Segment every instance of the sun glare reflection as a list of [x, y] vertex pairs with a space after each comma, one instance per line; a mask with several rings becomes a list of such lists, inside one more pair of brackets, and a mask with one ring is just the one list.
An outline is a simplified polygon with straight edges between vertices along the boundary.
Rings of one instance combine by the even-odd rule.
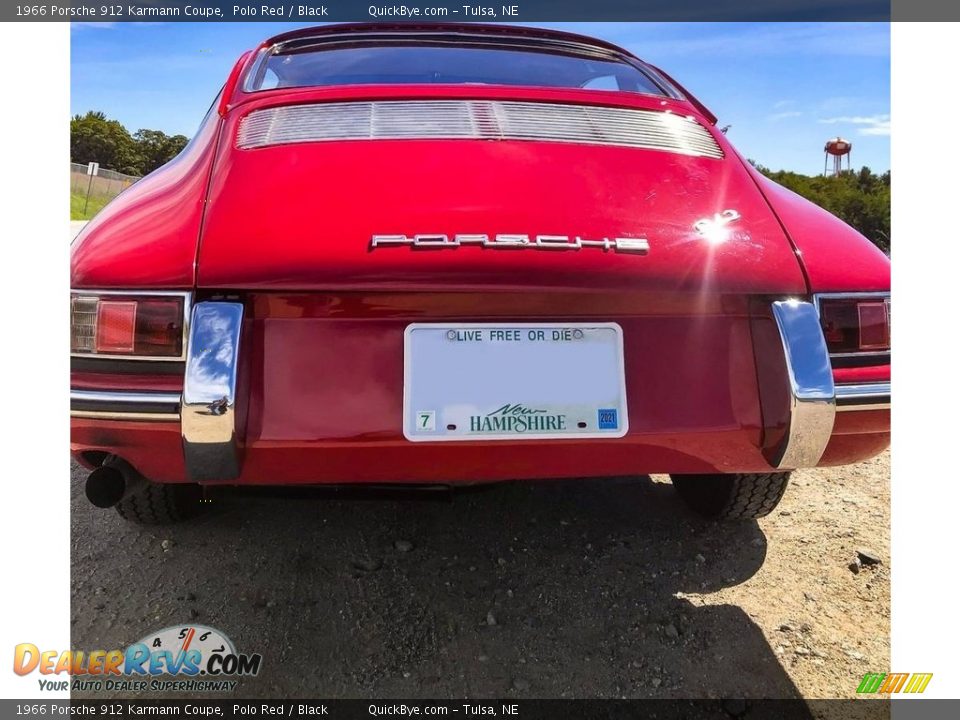
[[723, 212], [717, 213], [711, 218], [703, 218], [697, 221], [694, 225], [695, 230], [706, 240], [709, 245], [714, 246], [719, 245], [727, 241], [730, 237], [730, 231], [727, 226], [732, 222], [740, 218], [739, 212], [732, 210], [724, 210]]

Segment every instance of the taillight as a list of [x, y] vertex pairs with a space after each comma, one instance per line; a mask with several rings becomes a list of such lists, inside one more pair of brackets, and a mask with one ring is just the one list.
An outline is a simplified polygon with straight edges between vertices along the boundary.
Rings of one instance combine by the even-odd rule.
[[819, 298], [820, 319], [828, 349], [831, 354], [868, 353], [888, 352], [890, 348], [890, 299], [886, 297], [823, 297]]
[[154, 295], [144, 296], [121, 294], [90, 295], [75, 293], [71, 300], [71, 353], [118, 356], [167, 358], [179, 358], [183, 355], [185, 297], [181, 295]]
[[100, 300], [98, 304], [94, 347], [96, 352], [101, 353], [133, 354], [135, 343], [137, 305], [135, 301]]

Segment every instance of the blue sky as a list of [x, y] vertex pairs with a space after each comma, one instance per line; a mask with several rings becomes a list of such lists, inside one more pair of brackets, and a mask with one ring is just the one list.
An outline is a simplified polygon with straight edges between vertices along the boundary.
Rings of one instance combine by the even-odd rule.
[[[890, 57], [889, 24], [883, 23], [543, 23], [548, 26], [599, 37], [615, 43], [667, 71], [719, 117], [719, 125], [733, 125], [728, 136], [742, 153], [768, 167], [814, 174], [823, 170], [823, 143], [837, 134], [853, 141], [853, 166], [867, 165], [879, 172], [889, 169]], [[71, 113], [100, 110], [123, 123], [132, 133], [142, 127], [191, 136], [238, 56], [267, 37], [298, 25], [289, 23], [75, 23], [72, 28]]]

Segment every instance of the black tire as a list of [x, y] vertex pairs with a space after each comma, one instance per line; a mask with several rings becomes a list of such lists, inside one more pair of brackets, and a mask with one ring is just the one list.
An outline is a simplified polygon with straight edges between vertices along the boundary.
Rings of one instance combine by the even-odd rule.
[[145, 525], [159, 525], [177, 522], [197, 515], [200, 511], [202, 494], [200, 486], [195, 484], [177, 484], [155, 483], [147, 481], [116, 505], [117, 512], [126, 520]]
[[675, 489], [688, 506], [698, 513], [710, 519], [728, 520], [756, 519], [766, 516], [778, 505], [784, 494], [790, 478], [789, 472], [758, 474], [729, 474], [671, 475]]

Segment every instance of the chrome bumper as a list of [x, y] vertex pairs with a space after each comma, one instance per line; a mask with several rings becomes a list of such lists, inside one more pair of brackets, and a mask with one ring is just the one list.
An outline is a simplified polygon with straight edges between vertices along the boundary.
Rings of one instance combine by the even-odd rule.
[[71, 389], [70, 404], [72, 417], [123, 420], [179, 421], [180, 393], [146, 392], [91, 391]]
[[778, 469], [790, 469], [815, 466], [823, 455], [832, 434], [836, 409], [836, 401], [831, 362], [816, 308], [812, 303], [793, 300], [773, 302], [772, 312], [778, 328], [783, 349], [789, 386], [789, 411], [787, 431], [778, 447], [773, 449], [768, 458], [772, 466]]
[[221, 481], [234, 479], [240, 475], [240, 459], [237, 438], [237, 396], [240, 344], [243, 315], [242, 303], [213, 301], [194, 304], [187, 349], [187, 357], [181, 408], [182, 437], [187, 474], [194, 481]]
[[846, 411], [879, 410], [890, 409], [891, 395], [891, 386], [889, 382], [842, 385], [836, 386], [837, 412]]
[[768, 452], [768, 459], [773, 467], [783, 470], [817, 466], [832, 436], [836, 412], [890, 409], [890, 382], [843, 385], [835, 385], [829, 352], [820, 324], [818, 311], [813, 303], [794, 300], [774, 301], [771, 309], [780, 334], [789, 382], [789, 417], [787, 431], [779, 445]]

